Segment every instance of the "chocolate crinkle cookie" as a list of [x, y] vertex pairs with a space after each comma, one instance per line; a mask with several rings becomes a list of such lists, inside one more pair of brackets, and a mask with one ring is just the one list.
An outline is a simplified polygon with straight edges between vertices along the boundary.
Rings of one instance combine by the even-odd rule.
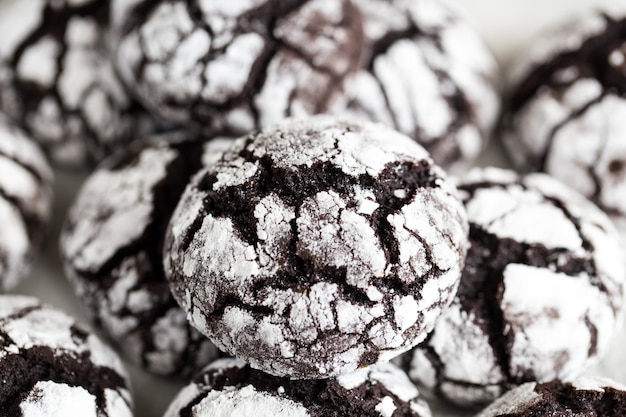
[[171, 296], [162, 266], [162, 244], [167, 224], [179, 198], [193, 173], [204, 164], [208, 165], [233, 141], [226, 139], [216, 139], [212, 141], [184, 141], [179, 133], [153, 137], [105, 160], [83, 185], [69, 211], [61, 236], [61, 251], [67, 276], [79, 298], [86, 304], [97, 325], [117, 344], [131, 361], [156, 374], [189, 376], [218, 356], [217, 349], [207, 338], [189, 326], [184, 314]]
[[354, 0], [364, 16], [364, 26], [366, 38], [366, 57], [361, 69], [346, 82], [344, 100], [348, 102], [338, 103], [337, 113], [345, 113], [342, 107], [347, 107], [347, 113], [386, 124], [413, 138], [430, 152], [435, 162], [446, 168], [458, 171], [466, 167], [482, 150], [499, 112], [499, 71], [495, 60], [476, 30], [459, 13], [441, 0]]
[[588, 417], [623, 417], [626, 413], [626, 388], [610, 380], [598, 378], [579, 378], [572, 382], [552, 381], [544, 383], [527, 383], [508, 392], [483, 411], [476, 417], [548, 417], [565, 416]]
[[464, 406], [486, 404], [510, 388], [525, 382], [575, 378], [606, 352], [622, 313], [624, 286], [626, 274], [618, 236], [608, 217], [586, 199], [546, 174], [519, 176], [511, 171], [490, 168], [473, 170], [458, 186], [470, 220], [470, 245], [458, 292], [449, 309], [444, 312], [429, 337], [411, 353], [410, 375], [424, 391]]
[[621, 229], [626, 229], [626, 143], [623, 139], [626, 133], [626, 17], [605, 13], [590, 13], [545, 36], [521, 59], [513, 74], [507, 113], [504, 118], [505, 133], [503, 139], [511, 159], [519, 169], [530, 171], [544, 171], [556, 177], [592, 200], [616, 220]]
[[51, 213], [53, 175], [48, 163], [37, 145], [19, 129], [10, 123], [0, 114], [0, 292], [13, 288], [30, 271], [30, 265], [43, 239], [44, 230]]
[[329, 416], [346, 417], [358, 416], [365, 417], [432, 417], [428, 406], [420, 397], [418, 391], [405, 374], [397, 367], [388, 363], [368, 367], [335, 379], [313, 380], [297, 380], [275, 377], [251, 368], [242, 361], [234, 359], [222, 359], [210, 365], [199, 374], [192, 383], [182, 389], [165, 413], [165, 417], [206, 417], [218, 415], [222, 417], [325, 417]]
[[196, 127], [211, 133], [217, 131], [231, 135], [246, 134], [254, 129], [278, 122], [287, 116], [310, 115], [324, 112], [336, 98], [344, 78], [358, 67], [363, 46], [363, 33], [360, 15], [349, 0], [233, 0], [229, 1], [145, 0], [135, 1], [113, 0], [114, 23], [119, 41], [117, 64], [123, 77], [146, 106], [169, 121]]
[[129, 141], [138, 119], [147, 119], [129, 97], [115, 74], [108, 46], [109, 0], [62, 1], [50, 0], [1, 0], [0, 6], [0, 110], [36, 139], [53, 160], [65, 166], [81, 166], [102, 158], [116, 148]]
[[0, 383], [0, 408], [3, 417], [77, 416], [110, 417], [132, 417], [133, 406], [128, 378], [121, 361], [112, 350], [105, 345], [95, 336], [63, 312], [44, 305], [37, 298], [4, 294], [0, 299]]
[[456, 291], [467, 244], [466, 216], [452, 186], [424, 149], [407, 137], [381, 125], [341, 121], [324, 115], [302, 120], [293, 119], [242, 138], [211, 167], [199, 173], [185, 191], [171, 219], [164, 247], [165, 271], [175, 297], [194, 324], [225, 351], [273, 375], [305, 379], [330, 377], [397, 356], [423, 340]]

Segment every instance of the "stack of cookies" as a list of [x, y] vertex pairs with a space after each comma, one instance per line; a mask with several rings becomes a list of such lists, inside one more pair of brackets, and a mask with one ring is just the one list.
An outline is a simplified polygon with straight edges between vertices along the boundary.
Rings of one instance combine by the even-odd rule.
[[626, 391], [611, 381], [579, 378], [606, 353], [624, 314], [625, 258], [619, 234], [613, 223], [623, 217], [620, 191], [626, 183], [617, 139], [625, 123], [618, 117], [625, 85], [626, 19], [601, 13], [554, 36], [540, 51], [529, 53], [516, 70], [504, 106], [500, 135], [521, 173], [499, 168], [468, 169], [483, 149], [500, 113], [499, 69], [482, 40], [458, 12], [440, 0], [80, 0], [5, 0], [0, 6], [0, 171], [0, 235], [0, 288], [11, 291], [20, 282], [39, 249], [51, 211], [52, 175], [46, 155], [57, 169], [89, 170], [60, 230], [60, 254], [66, 276], [97, 330], [117, 351], [69, 317], [29, 296], [3, 295], [0, 304], [0, 408], [6, 416], [133, 416], [132, 390], [118, 353], [128, 362], [160, 377], [188, 382], [164, 412], [164, 417], [249, 416], [433, 416], [427, 401], [460, 407], [452, 415], [468, 415], [494, 401], [480, 416], [626, 415]]

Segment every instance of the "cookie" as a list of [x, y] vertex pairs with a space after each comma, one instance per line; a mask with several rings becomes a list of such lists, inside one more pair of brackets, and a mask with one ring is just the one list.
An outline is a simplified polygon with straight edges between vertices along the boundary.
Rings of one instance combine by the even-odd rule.
[[109, 0], [64, 1], [46, 0], [3, 0], [0, 6], [0, 70], [0, 110], [38, 141], [51, 158], [62, 166], [82, 166], [102, 158], [129, 141], [137, 123], [147, 117], [129, 97], [115, 73], [108, 48]]
[[210, 142], [198, 141], [183, 141], [180, 133], [154, 137], [105, 160], [83, 185], [69, 211], [61, 236], [61, 252], [67, 276], [79, 298], [85, 303], [96, 324], [112, 339], [131, 361], [156, 374], [186, 376], [196, 372], [216, 357], [217, 350], [209, 340], [188, 325], [185, 315], [171, 296], [162, 267], [162, 244], [166, 226], [178, 200], [193, 173], [211, 158], [220, 153], [231, 141], [224, 139]]
[[370, 416], [375, 417], [431, 417], [430, 410], [404, 372], [392, 364], [386, 363], [362, 369], [350, 374], [340, 376], [335, 379], [313, 380], [297, 380], [275, 377], [251, 368], [242, 361], [234, 359], [224, 359], [215, 362], [202, 371], [192, 383], [183, 388], [175, 398], [165, 413], [165, 417], [206, 417], [210, 416], [265, 417], [275, 416], [280, 417]]
[[386, 124], [413, 138], [430, 152], [435, 162], [446, 168], [458, 171], [468, 166], [484, 147], [499, 111], [499, 76], [496, 62], [477, 32], [461, 15], [441, 0], [354, 0], [364, 16], [366, 43], [366, 57], [361, 70], [346, 82], [344, 102], [339, 104], [338, 112], [346, 114], [342, 107], [347, 107], [348, 114]]
[[14, 126], [0, 115], [0, 291], [5, 291], [14, 287], [29, 272], [31, 263], [42, 241], [45, 226], [50, 216], [51, 208], [53, 175], [48, 163], [37, 145], [19, 129]]
[[546, 381], [557, 378], [568, 379], [576, 377], [606, 352], [623, 310], [624, 283], [626, 274], [617, 233], [607, 216], [586, 199], [548, 175], [539, 173], [519, 176], [512, 171], [489, 168], [472, 170], [458, 185], [470, 222], [470, 244], [458, 292], [449, 309], [445, 311], [427, 339], [413, 351], [409, 375], [427, 392], [464, 406], [487, 404], [510, 388], [528, 381]]
[[598, 416], [609, 417], [618, 417], [626, 415], [626, 388], [610, 380], [595, 378], [580, 378], [572, 382], [553, 381], [544, 383], [527, 383], [508, 392], [482, 412], [476, 417], [520, 417], [527, 416], [540, 417], [567, 416], [594, 417]]
[[512, 160], [518, 169], [526, 171], [542, 171], [556, 177], [593, 201], [626, 229], [626, 142], [622, 139], [626, 133], [626, 74], [624, 70], [626, 66], [626, 17], [595, 12], [586, 15], [544, 36], [523, 56], [513, 74], [507, 112], [503, 121], [504, 128], [503, 141]]
[[3, 416], [56, 416], [69, 415], [115, 417], [132, 417], [133, 406], [128, 378], [121, 362], [117, 355], [84, 327], [76, 323], [74, 319], [60, 311], [44, 305], [34, 297], [10, 295], [2, 295], [0, 299], [0, 381], [0, 407]]
[[292, 119], [240, 139], [215, 165], [199, 173], [187, 187], [171, 219], [164, 245], [164, 268], [174, 296], [194, 325], [221, 349], [273, 375], [304, 379], [331, 377], [392, 358], [422, 341], [456, 291], [467, 242], [466, 216], [453, 187], [423, 149], [411, 139], [381, 125], [343, 121], [327, 116], [319, 116], [308, 119]]
[[237, 136], [279, 121], [286, 117], [321, 113], [328, 109], [337, 95], [344, 78], [358, 67], [363, 45], [361, 16], [349, 0], [258, 0], [250, 1], [238, 0], [227, 2], [143, 0], [137, 1], [113, 0], [114, 23], [119, 41], [117, 64], [123, 78], [147, 107], [167, 120], [189, 127], [194, 126], [206, 132]]

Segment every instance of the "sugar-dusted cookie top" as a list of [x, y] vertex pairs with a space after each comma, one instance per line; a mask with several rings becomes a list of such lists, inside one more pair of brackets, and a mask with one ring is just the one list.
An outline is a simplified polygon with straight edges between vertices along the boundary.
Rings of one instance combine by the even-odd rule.
[[326, 115], [309, 119], [293, 119], [240, 139], [219, 161], [193, 178], [172, 217], [164, 247], [165, 270], [174, 295], [196, 327], [209, 336], [222, 349], [269, 373], [297, 378], [330, 377], [395, 356], [422, 341], [456, 290], [467, 243], [466, 216], [453, 188], [425, 150], [409, 138], [381, 125], [341, 121]]

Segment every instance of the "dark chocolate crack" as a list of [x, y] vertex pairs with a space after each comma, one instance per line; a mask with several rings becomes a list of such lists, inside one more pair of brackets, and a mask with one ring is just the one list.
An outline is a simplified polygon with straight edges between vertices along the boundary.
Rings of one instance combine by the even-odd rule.
[[604, 14], [607, 26], [604, 31], [585, 40], [580, 47], [575, 50], [562, 52], [548, 61], [535, 66], [516, 87], [508, 101], [510, 112], [518, 112], [544, 85], [556, 90], [562, 85], [554, 75], [560, 71], [575, 67], [581, 78], [592, 78], [598, 81], [601, 85], [605, 94], [614, 94], [622, 97], [626, 92], [626, 80], [621, 69], [611, 65], [609, 59], [610, 55], [614, 50], [619, 49], [626, 40], [626, 18], [615, 20]]
[[[393, 231], [387, 220], [388, 215], [396, 213], [411, 200], [420, 188], [438, 188], [437, 179], [428, 161], [390, 163], [376, 179], [366, 175], [355, 177], [346, 174], [336, 165], [330, 162], [317, 162], [309, 166], [302, 166], [285, 169], [275, 166], [270, 156], [256, 158], [249, 152], [243, 151], [239, 154], [248, 162], [257, 163], [258, 172], [243, 185], [226, 187], [214, 192], [213, 187], [217, 180], [217, 172], [208, 173], [200, 182], [197, 189], [205, 194], [203, 214], [186, 233], [184, 240], [188, 245], [200, 227], [204, 216], [226, 217], [232, 220], [237, 232], [243, 240], [254, 247], [258, 245], [256, 230], [257, 220], [254, 216], [255, 206], [264, 198], [272, 194], [276, 195], [289, 206], [299, 208], [305, 200], [323, 191], [333, 191], [350, 202], [356, 186], [373, 192], [380, 206], [371, 216], [370, 223], [381, 238], [381, 244], [385, 251], [388, 263], [397, 263], [399, 258], [398, 243], [393, 235]], [[277, 288], [304, 288], [333, 276], [344, 283], [340, 288], [345, 286], [345, 271], [335, 271], [326, 267], [319, 271], [312, 262], [301, 257], [296, 250], [298, 235], [294, 232], [289, 246], [293, 249], [285, 254], [279, 270], [275, 276], [267, 278], [267, 285]], [[393, 194], [396, 189], [408, 190], [406, 199], [400, 199]], [[397, 277], [390, 276], [385, 278], [406, 287]], [[360, 290], [352, 294], [362, 301], [366, 298]], [[422, 282], [418, 280], [410, 286], [421, 286]], [[295, 232], [295, 218], [291, 223]], [[424, 247], [429, 251], [428, 245]]]
[[602, 386], [600, 390], [578, 389], [570, 383], [553, 381], [541, 384], [537, 384], [534, 390], [540, 397], [518, 411], [505, 414], [497, 414], [501, 417], [531, 417], [565, 416], [574, 415], [582, 417], [623, 417], [626, 413], [626, 392], [610, 386]]
[[[606, 294], [609, 291], [599, 277], [593, 254], [596, 249], [583, 231], [580, 219], [571, 212], [567, 203], [558, 198], [541, 193], [544, 202], [560, 210], [575, 228], [582, 243], [582, 247], [586, 252], [583, 257], [563, 248], [548, 248], [540, 244], [519, 244], [523, 246], [523, 250], [529, 251], [527, 263], [522, 260], [511, 258], [510, 263], [520, 263], [540, 267], [547, 267], [570, 276], [574, 276], [583, 272], [587, 274], [591, 284]], [[517, 186], [526, 191], [531, 191], [522, 178], [513, 183], [481, 182], [460, 185], [458, 189], [468, 193], [468, 197], [464, 198], [465, 203], [473, 198], [476, 191], [480, 189], [491, 188], [498, 188], [505, 189], [512, 186]], [[471, 228], [480, 229], [479, 225], [475, 225]], [[513, 253], [521, 253], [519, 248]]]
[[410, 403], [399, 398], [382, 384], [375, 381], [369, 380], [352, 389], [345, 389], [336, 379], [312, 380], [292, 380], [288, 378], [274, 377], [246, 366], [242, 368], [232, 367], [210, 370], [198, 376], [194, 382], [204, 391], [179, 412], [178, 417], [189, 417], [193, 416], [191, 409], [204, 398], [207, 392], [214, 391], [227, 391], [252, 386], [256, 390], [280, 398], [288, 399], [306, 408], [311, 417], [346, 416], [374, 416], [378, 417], [382, 414], [375, 408], [385, 396], [391, 398], [396, 408], [392, 415], [396, 417], [407, 416], [419, 416], [411, 408]]

